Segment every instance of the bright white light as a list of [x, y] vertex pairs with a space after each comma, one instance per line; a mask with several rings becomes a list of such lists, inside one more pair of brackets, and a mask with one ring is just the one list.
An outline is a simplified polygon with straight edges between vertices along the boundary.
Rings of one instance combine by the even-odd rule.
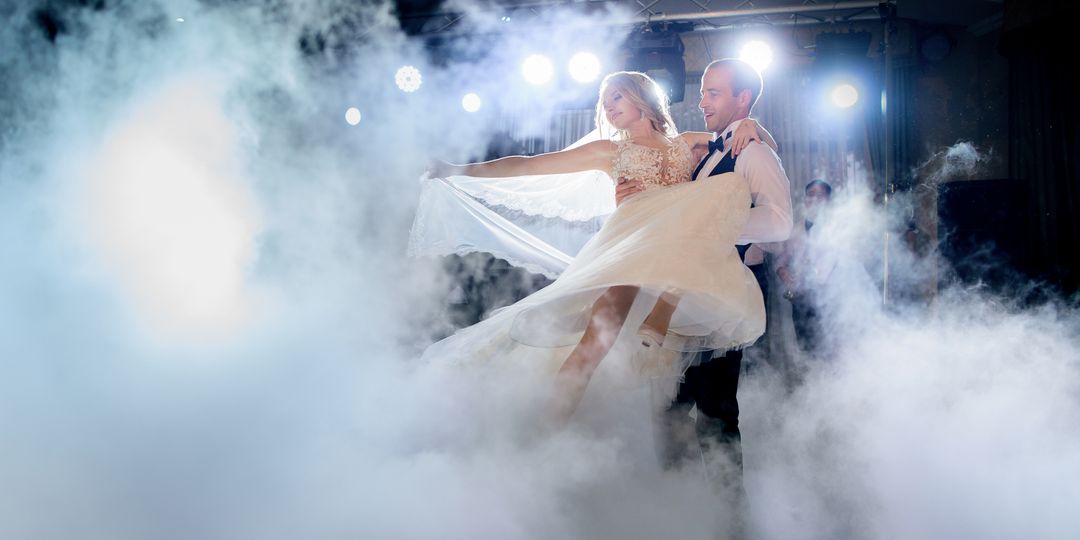
[[837, 86], [833, 89], [830, 95], [831, 101], [836, 107], [843, 108], [848, 108], [852, 106], [857, 102], [859, 97], [858, 92], [855, 87], [850, 84], [845, 83]]
[[356, 125], [360, 122], [362, 117], [361, 113], [356, 107], [351, 107], [346, 111], [345, 116], [346, 121], [351, 125]]
[[547, 83], [552, 77], [553, 73], [553, 66], [551, 62], [547, 57], [538, 54], [527, 57], [522, 64], [522, 74], [526, 81], [534, 85], [539, 85]]
[[502, 22], [507, 23], [511, 22], [511, 20], [512, 20], [510, 16], [502, 16], [501, 19]]
[[598, 58], [593, 54], [586, 52], [580, 52], [571, 57], [569, 64], [569, 71], [574, 80], [584, 83], [595, 81], [599, 77], [601, 65]]
[[395, 75], [395, 82], [398, 88], [406, 93], [410, 93], [419, 89], [422, 83], [422, 79], [420, 71], [416, 68], [410, 65], [406, 65], [398, 69]]
[[764, 72], [767, 67], [771, 64], [773, 58], [773, 54], [770, 46], [766, 42], [754, 40], [744, 45], [740, 52], [740, 58], [754, 66], [760, 72]]
[[461, 103], [464, 110], [471, 113], [478, 111], [480, 109], [482, 102], [480, 96], [475, 93], [467, 93], [462, 99]]
[[183, 17], [179, 17], [175, 19], [176, 22], [181, 23], [185, 22], [185, 20]]

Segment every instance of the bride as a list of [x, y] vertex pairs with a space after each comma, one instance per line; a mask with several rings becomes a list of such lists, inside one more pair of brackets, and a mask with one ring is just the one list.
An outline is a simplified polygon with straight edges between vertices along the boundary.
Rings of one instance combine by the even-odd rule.
[[[561, 363], [556, 378], [555, 422], [564, 423], [577, 407], [595, 370], [620, 339], [626, 341], [636, 360], [664, 358], [670, 370], [677, 351], [726, 350], [748, 346], [764, 332], [765, 315], [761, 293], [750, 270], [743, 265], [734, 246], [751, 204], [747, 183], [733, 173], [697, 182], [690, 182], [696, 153], [703, 153], [713, 134], [697, 132], [676, 133], [663, 91], [646, 74], [634, 72], [619, 72], [608, 75], [601, 85], [596, 118], [597, 128], [614, 136], [561, 151], [529, 157], [515, 156], [461, 166], [437, 161], [429, 170], [430, 177], [445, 178], [457, 175], [496, 178], [602, 171], [611, 179], [642, 180], [646, 190], [622, 201], [599, 230], [566, 266], [553, 284], [429, 347], [424, 357], [468, 361], [537, 355]], [[736, 141], [760, 137], [775, 147], [767, 132], [759, 135], [755, 123], [745, 122], [735, 137]]]

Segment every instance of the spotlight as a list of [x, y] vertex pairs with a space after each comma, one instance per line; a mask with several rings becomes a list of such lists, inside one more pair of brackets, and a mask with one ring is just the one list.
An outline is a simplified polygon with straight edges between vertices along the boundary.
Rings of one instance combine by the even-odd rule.
[[686, 84], [686, 70], [683, 57], [684, 45], [679, 34], [694, 29], [690, 23], [674, 23], [663, 25], [654, 25], [632, 35], [627, 42], [631, 53], [625, 69], [644, 72], [667, 89], [671, 104], [683, 101]]
[[409, 93], [413, 92], [419, 89], [422, 83], [422, 78], [419, 70], [411, 65], [407, 65], [398, 69], [395, 75], [395, 82], [398, 88], [404, 92]]
[[534, 85], [541, 85], [547, 83], [551, 78], [553, 74], [553, 67], [551, 61], [546, 57], [538, 54], [527, 57], [522, 64], [522, 74], [526, 81]]
[[773, 54], [770, 46], [762, 41], [756, 40], [750, 42], [743, 46], [740, 52], [740, 58], [754, 66], [759, 72], [764, 72], [766, 68], [770, 65], [773, 58]]
[[600, 71], [600, 63], [598, 58], [593, 54], [586, 52], [580, 52], [571, 57], [569, 64], [569, 71], [573, 79], [579, 82], [586, 83], [594, 81], [598, 78]]
[[361, 113], [356, 107], [351, 107], [346, 111], [345, 116], [346, 122], [354, 126], [358, 124], [361, 120]]
[[867, 56], [872, 37], [869, 32], [834, 33], [824, 32], [815, 36], [814, 80], [819, 90], [835, 108], [848, 109], [859, 105], [863, 93], [873, 96], [877, 90], [873, 63]]
[[925, 36], [920, 38], [918, 47], [920, 57], [924, 60], [931, 63], [938, 62], [945, 59], [951, 52], [956, 44], [956, 40], [951, 37], [944, 29], [940, 28], [931, 31]]
[[464, 95], [461, 102], [463, 109], [468, 112], [473, 113], [480, 109], [482, 102], [478, 94], [470, 92]]
[[834, 87], [830, 94], [831, 101], [837, 108], [849, 108], [856, 104], [859, 98], [858, 91], [853, 85], [847, 83], [843, 83]]

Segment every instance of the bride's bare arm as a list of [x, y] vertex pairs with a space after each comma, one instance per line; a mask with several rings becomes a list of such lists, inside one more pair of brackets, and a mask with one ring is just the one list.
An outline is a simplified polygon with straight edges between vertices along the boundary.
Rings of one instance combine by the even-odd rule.
[[472, 164], [456, 165], [437, 161], [429, 170], [430, 176], [441, 177], [455, 175], [462, 175], [478, 177], [509, 177], [527, 175], [554, 174], [577, 172], [588, 170], [599, 170], [609, 173], [616, 146], [610, 141], [602, 140], [593, 142], [571, 149], [531, 156], [510, 156], [490, 161]]
[[708, 152], [708, 143], [712, 140], [713, 134], [708, 132], [700, 132], [686, 131], [679, 135], [686, 141], [692, 152], [694, 165], [699, 162]]

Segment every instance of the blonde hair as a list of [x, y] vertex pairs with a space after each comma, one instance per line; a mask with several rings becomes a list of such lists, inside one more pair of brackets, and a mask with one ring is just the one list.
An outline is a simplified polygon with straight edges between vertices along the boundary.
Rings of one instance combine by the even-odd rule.
[[616, 89], [621, 95], [639, 109], [650, 122], [653, 129], [669, 137], [677, 136], [677, 131], [669, 111], [669, 100], [667, 95], [654, 80], [643, 72], [621, 71], [607, 75], [601, 83], [596, 110], [596, 125], [602, 136], [609, 137], [617, 135], [621, 138], [626, 136], [608, 123], [604, 110], [604, 96], [609, 87]]

